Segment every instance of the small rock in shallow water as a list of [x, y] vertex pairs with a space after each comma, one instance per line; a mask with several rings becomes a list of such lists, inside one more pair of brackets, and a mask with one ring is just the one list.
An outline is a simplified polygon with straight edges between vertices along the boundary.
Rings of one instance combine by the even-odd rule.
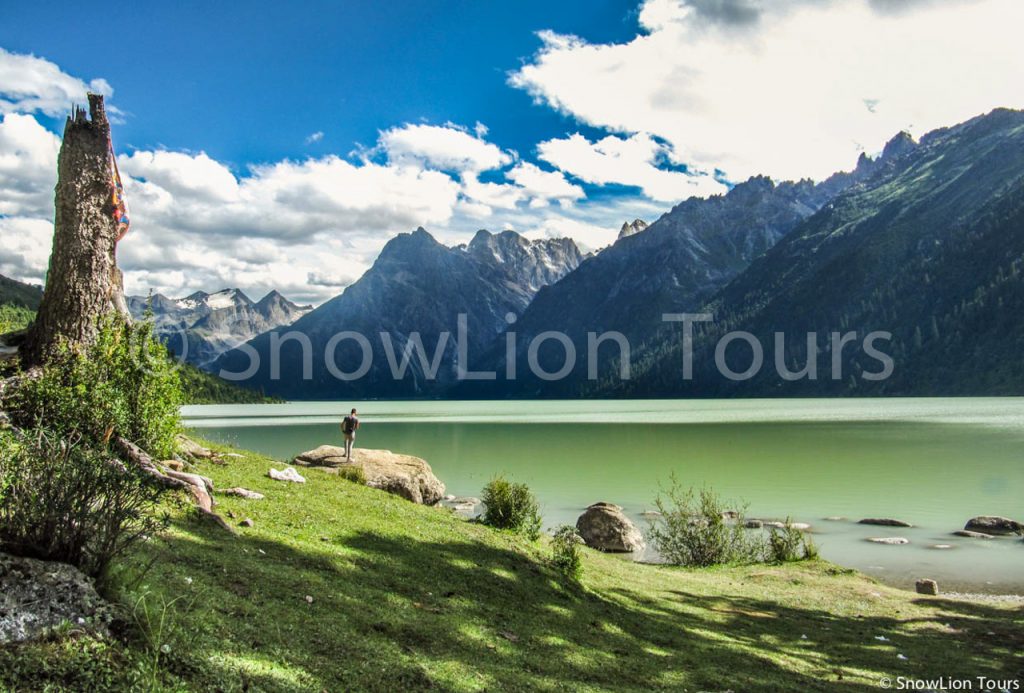
[[948, 544], [936, 544], [928, 546], [929, 549], [944, 550], [953, 549], [955, 546]]
[[958, 530], [951, 533], [954, 535], [963, 537], [990, 540], [994, 538], [991, 535], [979, 532], [966, 530]]
[[907, 522], [901, 520], [889, 518], [866, 518], [858, 521], [858, 524], [882, 526], [903, 527], [912, 527], [913, 525]]
[[874, 543], [890, 545], [900, 545], [909, 544], [909, 540], [903, 537], [872, 537], [867, 539], [867, 541]]
[[630, 552], [642, 550], [646, 544], [642, 534], [622, 511], [620, 506], [603, 502], [592, 504], [577, 520], [576, 527], [587, 546], [608, 552]]

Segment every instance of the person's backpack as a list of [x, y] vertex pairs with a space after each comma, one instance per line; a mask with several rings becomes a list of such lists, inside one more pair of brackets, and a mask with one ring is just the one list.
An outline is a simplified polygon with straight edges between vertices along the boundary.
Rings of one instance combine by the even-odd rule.
[[346, 416], [343, 421], [342, 426], [342, 430], [344, 434], [350, 434], [354, 433], [356, 425], [356, 421], [354, 417], [350, 416]]

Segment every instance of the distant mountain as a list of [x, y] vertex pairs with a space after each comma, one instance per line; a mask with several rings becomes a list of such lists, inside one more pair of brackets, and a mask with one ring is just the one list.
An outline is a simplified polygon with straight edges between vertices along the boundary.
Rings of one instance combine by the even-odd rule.
[[634, 235], [648, 228], [649, 225], [644, 221], [640, 219], [636, 219], [631, 222], [624, 222], [618, 235], [617, 240]]
[[[400, 235], [388, 242], [371, 268], [344, 292], [297, 321], [291, 329], [305, 334], [311, 341], [309, 380], [304, 377], [303, 345], [294, 339], [275, 347], [274, 334], [262, 334], [246, 344], [260, 356], [260, 368], [243, 384], [290, 399], [436, 396], [454, 379], [458, 314], [466, 314], [466, 344], [471, 354], [489, 346], [507, 324], [506, 317], [520, 315], [540, 289], [558, 280], [577, 267], [584, 257], [571, 239], [529, 240], [510, 230], [495, 234], [480, 230], [467, 245], [446, 248], [421, 227], [414, 232]], [[371, 370], [357, 380], [344, 381], [329, 372], [323, 355], [332, 337], [343, 330], [358, 333], [367, 339], [373, 354]], [[349, 339], [336, 343], [335, 361], [339, 370], [353, 373], [362, 361], [362, 352], [355, 342]], [[395, 380], [385, 344], [389, 344], [395, 365], [400, 368], [413, 332], [419, 333], [426, 353], [426, 363], [413, 356], [403, 377]], [[216, 362], [215, 369], [241, 373], [251, 364], [245, 349], [229, 351]], [[452, 334], [438, 357], [436, 380], [426, 377], [435, 364], [433, 360], [441, 333]], [[271, 355], [278, 350], [280, 372], [273, 372]]]
[[8, 278], [0, 275], [0, 305], [11, 305], [32, 310], [37, 310], [42, 298], [42, 287]]
[[[778, 183], [760, 175], [736, 186], [724, 195], [687, 199], [647, 227], [642, 221], [625, 224], [616, 243], [583, 262], [578, 269], [538, 293], [534, 301], [509, 331], [516, 332], [516, 382], [462, 383], [453, 396], [576, 396], [590, 389], [587, 355], [587, 332], [615, 331], [624, 335], [637, 353], [662, 330], [662, 313], [694, 311], [800, 223], [807, 219], [837, 194], [883, 169], [902, 154], [902, 145], [892, 144], [877, 160], [862, 156], [855, 170], [836, 174], [818, 185], [809, 180]], [[564, 377], [551, 381], [531, 377], [529, 345], [533, 338], [546, 331], [561, 331], [571, 339], [577, 356], [576, 367]], [[564, 346], [554, 341], [543, 344], [534, 357], [545, 372], [557, 372], [565, 360]], [[506, 368], [506, 344], [503, 338], [475, 361], [475, 369], [487, 368], [502, 373]], [[599, 351], [598, 377], [614, 372], [618, 351], [610, 343]]]
[[287, 300], [275, 290], [269, 293], [258, 302], [254, 302], [239, 289], [226, 289], [212, 294], [200, 291], [180, 299], [171, 299], [159, 294], [149, 297], [131, 296], [127, 299], [131, 315], [140, 320], [151, 305], [157, 334], [175, 354], [184, 354], [186, 362], [205, 368], [224, 352], [263, 332], [290, 324], [312, 310], [312, 306], [299, 306]]
[[[631, 382], [607, 384], [594, 393], [621, 396], [939, 395], [1024, 394], [1024, 320], [1024, 197], [1024, 112], [999, 109], [987, 115], [925, 135], [918, 146], [905, 134], [890, 143], [891, 161], [862, 184], [835, 198], [755, 261], [700, 309], [715, 315], [714, 325], [697, 334], [693, 382], [683, 382], [679, 328], [663, 334], [661, 343], [651, 345]], [[749, 331], [764, 345], [765, 364], [758, 375], [734, 382], [716, 374], [713, 351], [721, 336], [731, 330]], [[817, 332], [818, 378], [785, 381], [775, 372], [773, 335], [780, 330], [789, 337], [780, 359], [794, 373], [807, 364], [807, 332]], [[883, 371], [883, 363], [863, 349], [862, 339], [870, 331], [889, 331], [893, 336], [874, 345], [893, 359], [892, 377], [873, 381], [863, 375]], [[842, 371], [833, 379], [831, 332], [856, 332], [859, 337], [838, 353]], [[750, 349], [742, 344], [729, 352], [725, 362], [736, 372], [751, 365]]]

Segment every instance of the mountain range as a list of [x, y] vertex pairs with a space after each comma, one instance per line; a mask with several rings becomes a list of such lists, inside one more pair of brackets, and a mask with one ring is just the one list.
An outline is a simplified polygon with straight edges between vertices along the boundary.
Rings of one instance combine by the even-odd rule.
[[212, 294], [200, 291], [179, 299], [171, 299], [160, 294], [127, 297], [129, 312], [137, 319], [143, 318], [149, 310], [152, 314], [157, 335], [177, 356], [183, 356], [185, 361], [202, 368], [208, 368], [213, 361], [224, 352], [262, 333], [289, 325], [312, 310], [312, 306], [302, 306], [292, 303], [274, 289], [256, 303], [239, 289], [225, 289]]
[[[288, 330], [306, 337], [286, 339], [280, 334], [263, 334], [247, 342], [246, 348], [229, 351], [216, 361], [214, 369], [241, 374], [251, 367], [253, 354], [258, 356], [258, 368], [242, 383], [285, 398], [428, 397], [442, 395], [457, 379], [459, 316], [463, 315], [466, 353], [477, 353], [488, 347], [507, 325], [528, 307], [537, 292], [575, 270], [585, 258], [574, 242], [568, 238], [529, 240], [511, 230], [494, 234], [481, 229], [466, 246], [446, 247], [421, 227], [412, 233], [401, 234], [388, 242], [370, 269], [345, 291], [295, 322]], [[364, 335], [371, 362], [360, 378], [347, 380], [330, 371], [357, 373], [364, 360], [364, 348], [353, 339], [330, 341], [339, 333]], [[323, 356], [330, 349], [330, 365]]]
[[[1024, 344], [1024, 332], [1014, 318], [1024, 305], [1020, 276], [1024, 247], [1022, 209], [1024, 166], [1024, 112], [1000, 109], [958, 125], [930, 132], [919, 141], [899, 132], [875, 158], [862, 154], [854, 169], [819, 181], [778, 182], [756, 175], [723, 195], [685, 200], [650, 225], [640, 220], [624, 223], [615, 244], [585, 257], [569, 239], [530, 241], [512, 232], [479, 232], [468, 245], [448, 248], [421, 229], [389, 241], [371, 269], [346, 291], [298, 320], [291, 328], [310, 338], [306, 347], [294, 338], [280, 346], [266, 333], [223, 355], [211, 367], [244, 372], [254, 352], [262, 362], [248, 384], [285, 398], [443, 397], [626, 397], [1020, 393], [1024, 387], [1014, 356]], [[369, 336], [372, 365], [359, 379], [338, 379], [323, 363], [331, 335], [347, 330]], [[743, 379], [723, 377], [715, 361], [720, 339], [733, 330], [749, 333], [763, 351], [763, 368]], [[663, 321], [666, 313], [708, 313], [714, 321], [696, 326], [692, 379], [683, 379], [680, 325]], [[350, 338], [335, 344], [336, 369], [351, 374], [362, 361], [363, 350]], [[588, 333], [619, 332], [630, 346], [628, 379], [616, 338], [605, 340], [590, 359]], [[733, 373], [744, 372], [754, 346], [733, 343], [720, 356]], [[782, 378], [777, 371], [797, 374], [808, 361], [807, 332], [815, 333], [816, 377]], [[563, 333], [577, 360], [565, 370], [567, 344], [548, 338], [531, 350], [533, 341], [551, 330]], [[835, 359], [839, 371], [833, 378], [833, 332], [857, 334]], [[494, 372], [493, 379], [462, 379], [455, 363], [474, 371]], [[878, 351], [893, 362], [892, 375], [878, 381], [868, 377], [885, 363]], [[457, 314], [466, 314], [466, 339], [459, 359]], [[863, 340], [871, 332], [891, 334], [870, 347]], [[272, 371], [267, 359], [278, 350], [280, 363]], [[781, 349], [775, 349], [775, 332], [786, 333]], [[435, 351], [445, 332], [452, 338]]]

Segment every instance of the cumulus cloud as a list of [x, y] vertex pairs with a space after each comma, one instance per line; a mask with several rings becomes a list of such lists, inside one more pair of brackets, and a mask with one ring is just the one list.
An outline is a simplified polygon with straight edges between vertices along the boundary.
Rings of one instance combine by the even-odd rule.
[[497, 146], [481, 139], [487, 128], [478, 123], [476, 136], [457, 126], [450, 124], [442, 126], [422, 124], [408, 124], [381, 132], [379, 145], [386, 153], [389, 161], [396, 163], [415, 163], [442, 170], [461, 172], [480, 172], [496, 169], [511, 163], [512, 156]]
[[87, 83], [62, 71], [57, 65], [43, 58], [30, 55], [12, 53], [0, 48], [0, 113], [28, 113], [41, 112], [52, 117], [67, 112], [70, 104], [82, 101], [88, 91], [109, 96], [114, 92], [103, 78], [96, 78]]
[[721, 169], [733, 180], [764, 172], [777, 178], [821, 177], [854, 164], [860, 142], [875, 150], [900, 129], [918, 135], [930, 129], [959, 122], [997, 106], [1022, 107], [1024, 98], [1018, 84], [1024, 71], [1024, 51], [1019, 50], [1019, 28], [1024, 22], [1024, 4], [1017, 0], [990, 0], [899, 3], [883, 0], [647, 0], [638, 16], [644, 33], [622, 44], [592, 44], [573, 36], [542, 32], [543, 47], [535, 57], [510, 76], [510, 83], [531, 93], [535, 99], [587, 124], [630, 136], [651, 135], [668, 143], [675, 159], [705, 170]]
[[59, 138], [39, 124], [33, 116], [10, 113], [0, 118], [0, 216], [53, 217], [53, 188], [56, 176], [57, 159], [60, 143]]
[[671, 149], [657, 142], [646, 134], [637, 134], [627, 138], [611, 135], [594, 142], [577, 133], [566, 138], [552, 139], [538, 144], [538, 158], [586, 182], [600, 185], [613, 184], [629, 185], [641, 188], [644, 194], [654, 200], [673, 202], [696, 196], [704, 196], [725, 192], [727, 187], [706, 174], [695, 174], [662, 168], [659, 163], [675, 158]]
[[308, 145], [313, 144], [319, 142], [323, 139], [324, 135], [323, 131], [316, 131], [305, 138], [305, 143]]

